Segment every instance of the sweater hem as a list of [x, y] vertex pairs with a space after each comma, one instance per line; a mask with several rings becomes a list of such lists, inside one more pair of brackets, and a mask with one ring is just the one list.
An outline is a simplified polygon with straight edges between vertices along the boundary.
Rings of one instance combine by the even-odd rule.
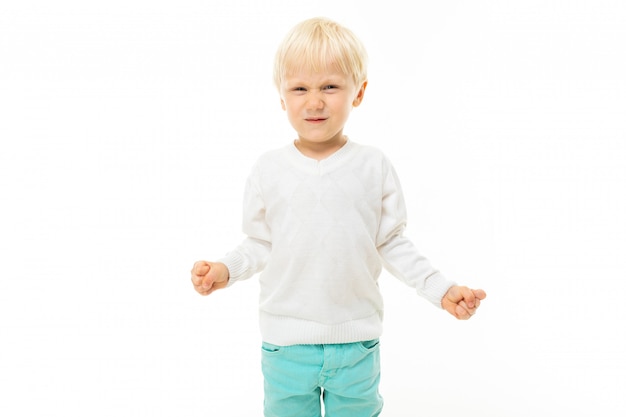
[[375, 313], [368, 317], [351, 320], [341, 323], [327, 324], [314, 321], [284, 316], [275, 315], [261, 310], [259, 316], [260, 328], [263, 341], [280, 346], [284, 346], [304, 344], [326, 344], [349, 343], [377, 339], [382, 335], [382, 311]]

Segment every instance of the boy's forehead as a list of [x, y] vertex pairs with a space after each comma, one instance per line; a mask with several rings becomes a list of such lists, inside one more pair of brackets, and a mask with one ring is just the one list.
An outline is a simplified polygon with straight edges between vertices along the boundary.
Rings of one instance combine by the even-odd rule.
[[323, 68], [315, 68], [312, 66], [304, 66], [297, 68], [291, 68], [286, 71], [284, 81], [288, 82], [301, 81], [311, 81], [332, 79], [341, 80], [349, 78], [347, 75], [340, 71], [338, 67], [330, 63]]

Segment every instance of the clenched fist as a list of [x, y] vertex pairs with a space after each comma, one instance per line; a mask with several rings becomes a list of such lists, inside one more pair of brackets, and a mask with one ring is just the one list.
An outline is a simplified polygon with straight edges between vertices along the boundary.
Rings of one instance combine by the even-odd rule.
[[452, 286], [444, 296], [441, 303], [443, 308], [458, 319], [462, 320], [466, 320], [472, 317], [476, 312], [481, 303], [486, 297], [485, 291], [481, 289], [471, 289], [465, 286]]
[[191, 279], [195, 290], [200, 294], [205, 296], [210, 294], [214, 291], [226, 287], [229, 279], [229, 271], [225, 264], [217, 262], [198, 261], [195, 262], [191, 271]]

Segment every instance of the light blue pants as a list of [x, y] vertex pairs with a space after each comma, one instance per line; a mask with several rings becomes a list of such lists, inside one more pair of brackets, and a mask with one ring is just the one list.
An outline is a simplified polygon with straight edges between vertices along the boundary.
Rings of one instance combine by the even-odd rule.
[[378, 391], [380, 376], [380, 356], [378, 339], [364, 342], [341, 344], [277, 346], [267, 343], [262, 344], [262, 369], [265, 381], [264, 417], [322, 417], [322, 400], [326, 417], [378, 417], [383, 407], [383, 400]]

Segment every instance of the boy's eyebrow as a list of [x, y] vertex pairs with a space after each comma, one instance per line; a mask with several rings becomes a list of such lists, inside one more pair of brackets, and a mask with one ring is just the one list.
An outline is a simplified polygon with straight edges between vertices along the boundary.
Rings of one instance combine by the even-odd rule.
[[[314, 84], [318, 83], [323, 85], [328, 84], [340, 84], [345, 81], [345, 78], [336, 76], [331, 76], [317, 80], [313, 82]], [[288, 85], [306, 85], [311, 83], [310, 81], [298, 78], [292, 78], [286, 77], [284, 82]]]

